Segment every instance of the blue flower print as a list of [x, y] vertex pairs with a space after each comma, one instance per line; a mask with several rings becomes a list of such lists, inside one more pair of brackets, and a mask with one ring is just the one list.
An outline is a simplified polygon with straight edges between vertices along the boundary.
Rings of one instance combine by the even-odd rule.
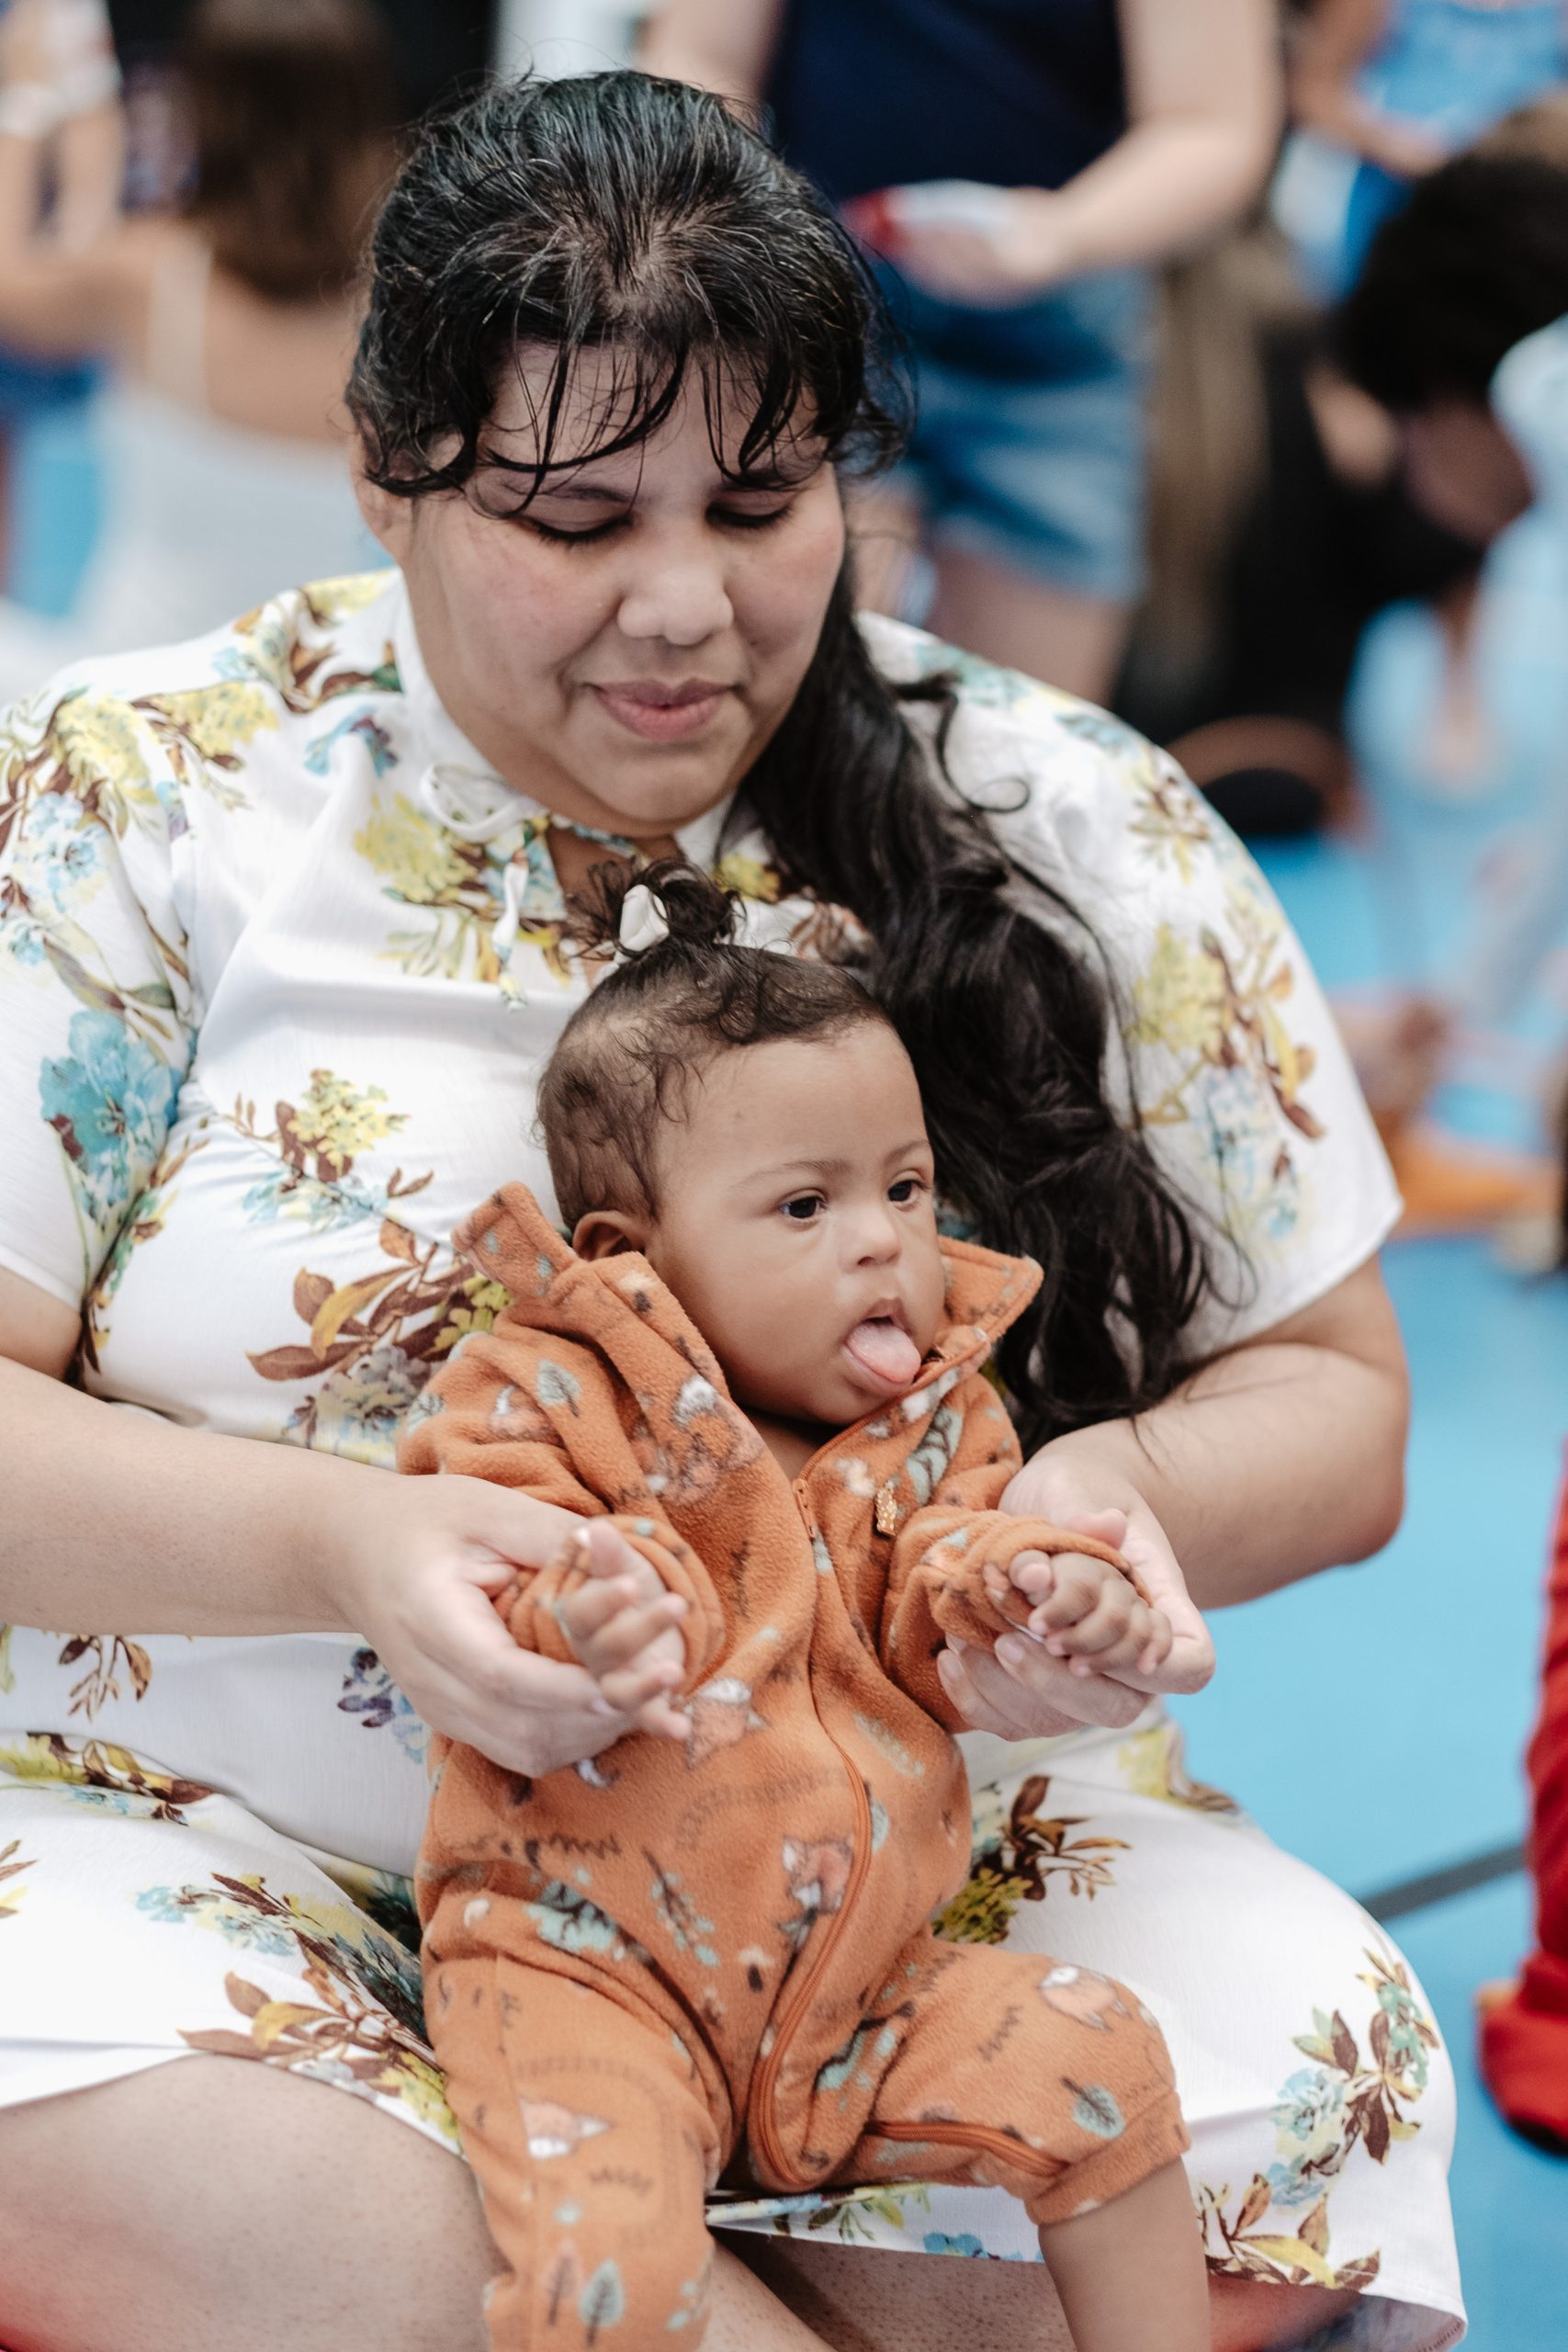
[[312, 741], [306, 752], [304, 764], [312, 775], [324, 775], [330, 772], [334, 747], [345, 737], [357, 738], [364, 743], [376, 776], [381, 778], [399, 759], [389, 733], [367, 712], [343, 718], [327, 732]]
[[360, 1717], [364, 1728], [377, 1730], [389, 1727], [400, 1747], [413, 1762], [423, 1761], [428, 1744], [428, 1729], [402, 1691], [393, 1682], [373, 1648], [362, 1647], [354, 1651], [338, 1703], [339, 1711]]
[[78, 806], [57, 794], [41, 794], [29, 809], [17, 859], [17, 869], [35, 909], [48, 905], [62, 914], [74, 907], [102, 871], [106, 833], [100, 825], [86, 819]]
[[83, 1011], [70, 1021], [68, 1057], [43, 1062], [39, 1082], [41, 1115], [57, 1132], [96, 1224], [116, 1220], [149, 1178], [162, 1147], [178, 1092], [180, 1076], [160, 1060], [112, 1014]]
[[924, 2252], [934, 2255], [954, 2256], [971, 2258], [983, 2258], [986, 2253], [984, 2243], [971, 2232], [954, 2235], [932, 2231], [925, 2233], [923, 2240]]

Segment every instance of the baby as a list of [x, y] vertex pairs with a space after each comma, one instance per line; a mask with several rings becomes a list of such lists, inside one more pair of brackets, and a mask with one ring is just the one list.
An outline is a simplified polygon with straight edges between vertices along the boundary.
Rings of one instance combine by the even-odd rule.
[[[401, 1467], [489, 1476], [616, 1529], [645, 1565], [636, 1577], [596, 1574], [590, 1534], [499, 1601], [519, 1643], [588, 1668], [607, 1702], [640, 1726], [595, 1760], [530, 1781], [440, 1739], [419, 1877], [431, 2032], [503, 2265], [486, 2304], [496, 2352], [613, 2344], [617, 2352], [701, 2339], [710, 2246], [703, 2195], [719, 2181], [778, 2193], [912, 2179], [1006, 2186], [1035, 2222], [1079, 2352], [1200, 2352], [1210, 2341], [1201, 2256], [1179, 2155], [1187, 2144], [1163, 2037], [1134, 1993], [1104, 1976], [1024, 1952], [941, 1941], [928, 1922], [968, 1875], [971, 1815], [954, 1716], [934, 1663], [949, 1634], [987, 1645], [1010, 1624], [1154, 1685], [1182, 1679], [1170, 1632], [1108, 1546], [998, 1508], [1021, 1458], [1010, 1421], [981, 1367], [1041, 1280], [1034, 1264], [938, 1238], [931, 1158], [915, 1073], [894, 1028], [845, 969], [731, 944], [731, 904], [705, 877], [672, 863], [647, 875], [666, 934], [620, 961], [568, 1023], [540, 1086], [540, 1114], [570, 1249], [525, 1189], [508, 1186], [466, 1224], [459, 1246], [513, 1295], [492, 1333], [464, 1341], [403, 1438]], [[600, 922], [614, 939], [627, 884], [604, 880]]]

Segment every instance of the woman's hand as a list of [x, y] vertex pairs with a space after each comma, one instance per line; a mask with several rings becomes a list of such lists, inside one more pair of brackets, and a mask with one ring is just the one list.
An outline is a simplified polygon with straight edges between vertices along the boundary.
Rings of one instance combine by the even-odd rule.
[[[632, 1727], [632, 1718], [609, 1704], [586, 1669], [545, 1659], [516, 1647], [493, 1604], [525, 1571], [543, 1569], [585, 1530], [575, 1515], [482, 1480], [457, 1476], [416, 1478], [385, 1476], [355, 1481], [353, 1514], [312, 1529], [323, 1586], [345, 1629], [362, 1634], [423, 1719], [506, 1769], [535, 1778], [599, 1754]], [[612, 1528], [589, 1523], [587, 1566], [594, 1578], [635, 1577], [645, 1564]]]
[[[1090, 1472], [1045, 1450], [1019, 1472], [1003, 1495], [1002, 1508], [1111, 1543], [1122, 1552], [1153, 1605], [1171, 1626], [1171, 1649], [1157, 1671], [1160, 1690], [1190, 1691], [1203, 1688], [1213, 1674], [1215, 1655], [1205, 1623], [1191, 1600], [1173, 1551], [1158, 1521], [1131, 1481], [1110, 1470]], [[1123, 1728], [1142, 1712], [1153, 1682], [1128, 1667], [1112, 1676], [1075, 1673], [1071, 1660], [1053, 1656], [1043, 1642], [1017, 1632], [999, 1638], [993, 1657], [967, 1645], [951, 1645], [937, 1663], [944, 1689], [970, 1726], [1012, 1739], [1055, 1736], [1090, 1724]]]
[[1013, 306], [1039, 295], [1078, 267], [1071, 232], [1072, 204], [1056, 192], [1039, 189], [975, 187], [960, 182], [949, 209], [942, 206], [945, 184], [890, 189], [844, 208], [851, 225], [880, 249], [919, 287], [941, 298], [979, 308]]

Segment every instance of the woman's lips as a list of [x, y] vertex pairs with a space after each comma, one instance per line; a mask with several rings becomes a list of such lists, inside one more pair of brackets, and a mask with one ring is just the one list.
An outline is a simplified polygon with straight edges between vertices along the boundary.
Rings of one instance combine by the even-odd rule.
[[705, 681], [696, 681], [676, 688], [639, 683], [625, 685], [593, 684], [591, 690], [612, 718], [643, 740], [663, 742], [685, 740], [703, 731], [733, 689]]

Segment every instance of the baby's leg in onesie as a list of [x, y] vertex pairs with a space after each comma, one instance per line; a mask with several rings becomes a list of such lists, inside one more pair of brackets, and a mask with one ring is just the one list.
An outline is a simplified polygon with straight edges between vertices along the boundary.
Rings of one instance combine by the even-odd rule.
[[1079, 2352], [1209, 2352], [1210, 2323], [1201, 2243], [1179, 2158], [1187, 2144], [1167, 2048], [1157, 2025], [1133, 1992], [1111, 1979], [1042, 1957], [925, 1938], [907, 1948], [875, 2007], [899, 2031], [899, 2043], [875, 2094], [864, 2135], [838, 2177], [863, 2182], [912, 2177], [1001, 2185], [1019, 2197], [1034, 2222]]
[[485, 2298], [494, 2352], [668, 2352], [672, 2328], [693, 2352], [704, 2332], [703, 2302], [712, 2243], [704, 2220], [704, 2192], [719, 2162], [719, 2145], [700, 2078], [670, 2029], [650, 2012], [639, 2015], [574, 1978], [500, 1957], [440, 1962], [434, 1972], [428, 2006], [433, 2039], [502, 2266]]

